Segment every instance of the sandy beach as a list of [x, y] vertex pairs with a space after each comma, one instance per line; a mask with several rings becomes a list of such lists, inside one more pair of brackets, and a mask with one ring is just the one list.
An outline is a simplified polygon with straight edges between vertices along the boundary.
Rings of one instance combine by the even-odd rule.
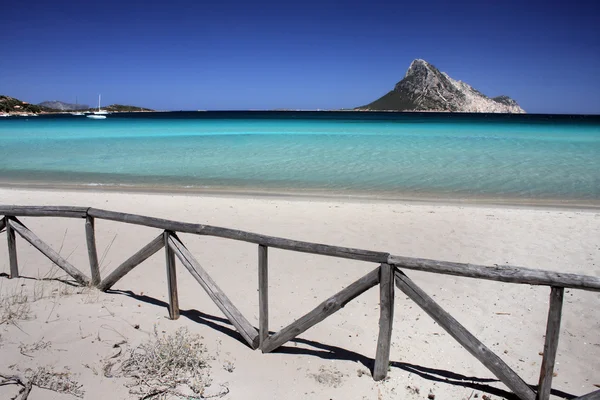
[[[227, 399], [427, 399], [430, 394], [439, 399], [504, 398], [508, 389], [399, 290], [396, 295], [390, 369], [386, 381], [374, 382], [370, 376], [377, 340], [379, 312], [379, 291], [369, 290], [333, 315], [269, 355], [249, 349], [195, 280], [179, 263], [178, 274], [181, 317], [174, 321], [168, 319], [164, 250], [157, 253], [119, 281], [109, 294], [40, 278], [67, 276], [35, 249], [17, 237], [18, 257], [21, 278], [8, 280], [9, 265], [7, 245], [0, 245], [0, 294], [3, 299], [21, 299], [20, 317], [0, 324], [0, 374], [27, 374], [27, 369], [66, 372], [78, 389], [69, 394], [34, 387], [28, 399], [71, 399], [75, 393], [86, 399], [133, 399], [131, 379], [118, 374], [118, 364], [130, 350], [158, 335], [172, 335], [181, 327], [202, 338], [211, 382], [204, 395]], [[600, 276], [600, 209], [427, 203], [339, 199], [103, 192], [99, 191], [0, 189], [0, 204], [31, 205], [77, 205], [226, 227], [300, 240], [389, 252], [398, 255], [488, 265], [504, 264]], [[549, 288], [405, 271], [407, 275], [507, 363], [530, 385], [538, 385], [548, 307]], [[269, 253], [270, 329], [275, 332], [314, 308], [319, 303], [375, 268], [374, 264], [272, 249]], [[566, 289], [554, 387], [564, 397], [579, 396], [600, 388], [600, 294]], [[254, 327], [258, 326], [257, 245], [230, 240], [181, 234], [180, 238]], [[157, 229], [106, 221], [96, 221], [97, 248], [103, 277], [160, 233]], [[20, 218], [26, 225], [76, 267], [90, 275], [83, 219]], [[0, 386], [0, 398], [9, 398], [19, 390], [14, 386]]]

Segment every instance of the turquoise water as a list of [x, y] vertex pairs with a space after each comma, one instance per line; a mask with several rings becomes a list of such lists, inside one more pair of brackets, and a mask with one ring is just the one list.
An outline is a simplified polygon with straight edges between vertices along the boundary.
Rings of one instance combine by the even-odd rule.
[[190, 188], [291, 191], [313, 190], [334, 193], [426, 196], [600, 200], [600, 119], [596, 117], [516, 116], [364, 113], [267, 113], [232, 112], [228, 113], [178, 113], [112, 114], [105, 121], [73, 116], [23, 117], [0, 118], [0, 181], [83, 185], [174, 186]]

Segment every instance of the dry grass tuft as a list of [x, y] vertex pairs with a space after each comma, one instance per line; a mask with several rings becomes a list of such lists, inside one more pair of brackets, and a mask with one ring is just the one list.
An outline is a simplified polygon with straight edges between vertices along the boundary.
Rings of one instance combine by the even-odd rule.
[[41, 350], [44, 350], [50, 348], [53, 344], [49, 341], [43, 341], [43, 339], [28, 345], [21, 343], [19, 346], [19, 350], [21, 354], [32, 358], [31, 354]]
[[33, 385], [42, 388], [54, 391], [60, 393], [64, 393], [83, 398], [85, 392], [82, 388], [82, 385], [71, 379], [71, 375], [69, 371], [61, 372], [55, 372], [45, 367], [38, 367], [37, 370], [27, 370], [25, 374]]
[[28, 320], [32, 318], [31, 310], [28, 301], [28, 296], [23, 292], [23, 288], [21, 287], [18, 289], [14, 289], [12, 293], [5, 295], [0, 294], [0, 325], [6, 323], [11, 323], [16, 325], [18, 320]]
[[[206, 350], [199, 335], [190, 334], [186, 328], [180, 328], [172, 335], [165, 335], [159, 336], [155, 328], [154, 338], [130, 350], [118, 368], [118, 375], [133, 379], [130, 385], [130, 393], [139, 395], [143, 398], [164, 397], [168, 395], [184, 397], [188, 399], [196, 399], [205, 398], [204, 393], [205, 388], [210, 386], [209, 366], [207, 360]], [[105, 376], [112, 376], [112, 361], [108, 361], [104, 369]]]
[[64, 273], [62, 270], [52, 263], [49, 269], [43, 276], [38, 273], [38, 275], [34, 283], [33, 292], [33, 301], [36, 301], [48, 298], [58, 299], [78, 293], [82, 290], [79, 286], [72, 284], [66, 280], [63, 279], [59, 274]]

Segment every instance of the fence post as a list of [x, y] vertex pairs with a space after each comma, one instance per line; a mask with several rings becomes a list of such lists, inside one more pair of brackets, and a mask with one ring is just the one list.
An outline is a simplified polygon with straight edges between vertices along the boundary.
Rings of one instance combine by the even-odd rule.
[[18, 267], [15, 232], [10, 223], [10, 220], [8, 216], [6, 216], [5, 221], [7, 236], [8, 250], [9, 256], [10, 272], [9, 277], [10, 279], [15, 278], [19, 276]]
[[91, 285], [96, 286], [101, 282], [101, 278], [99, 268], [95, 236], [95, 222], [94, 218], [88, 215], [86, 218], [85, 226], [88, 255], [90, 264], [91, 274]]
[[548, 400], [550, 396], [556, 355], [558, 345], [564, 290], [562, 287], [551, 287], [549, 311], [548, 316], [544, 350], [537, 396], [537, 400]]
[[175, 255], [168, 242], [171, 233], [165, 230], [163, 234], [165, 248], [166, 262], [167, 275], [169, 298], [169, 319], [175, 320], [179, 318], [179, 309], [177, 287], [176, 267], [175, 260]]
[[262, 351], [264, 342], [268, 337], [269, 332], [268, 323], [268, 247], [263, 245], [259, 245], [258, 259], [259, 263], [258, 276], [259, 274], [259, 345]]
[[380, 306], [379, 335], [377, 345], [376, 356], [373, 377], [375, 381], [383, 380], [387, 375], [389, 365], [391, 338], [393, 321], [394, 305], [394, 268], [388, 264], [381, 264], [380, 269]]

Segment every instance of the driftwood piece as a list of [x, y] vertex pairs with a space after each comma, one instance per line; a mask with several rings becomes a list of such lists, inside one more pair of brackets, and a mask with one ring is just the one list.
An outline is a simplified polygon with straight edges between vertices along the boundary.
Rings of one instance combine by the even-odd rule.
[[574, 399], [572, 400], [600, 400], [600, 390], [596, 390], [598, 391], [595, 391]]
[[8, 246], [9, 262], [10, 270], [9, 277], [10, 279], [19, 277], [18, 266], [18, 262], [16, 244], [16, 238], [14, 229], [11, 226], [7, 218], [3, 218], [6, 224], [7, 242]]
[[552, 286], [581, 289], [581, 290], [600, 291], [600, 277], [589, 276], [511, 266], [487, 266], [440, 261], [427, 259], [413, 258], [390, 255], [388, 263], [399, 268], [417, 270], [435, 273], [505, 282], [523, 284]]
[[[14, 374], [8, 374], [0, 373], [0, 386], [11, 385], [16, 385], [21, 387], [16, 396], [11, 397], [11, 400], [27, 400], [33, 386], [58, 393], [63, 394], [69, 394], [76, 397], [83, 397], [84, 392], [78, 384], [67, 377], [65, 378], [59, 373], [48, 373], [42, 368], [38, 368], [36, 373], [27, 368], [26, 375]], [[46, 394], [39, 397], [47, 398]], [[52, 379], [56, 376], [56, 380]]]
[[81, 272], [54, 250], [23, 225], [17, 219], [10, 219], [8, 225], [16, 231], [22, 237], [58, 266], [82, 285], [89, 285], [89, 278]]
[[97, 286], [101, 280], [97, 252], [95, 234], [95, 221], [93, 217], [87, 216], [85, 225], [86, 237], [88, 256], [90, 264], [91, 274], [91, 282], [93, 286]]
[[137, 215], [89, 208], [88, 215], [98, 218], [158, 228], [171, 231], [226, 238], [260, 244], [271, 247], [303, 252], [379, 263], [386, 262], [390, 254], [386, 253], [314, 243], [286, 239], [237, 230], [206, 225], [187, 223]]
[[84, 218], [86, 217], [87, 207], [62, 206], [27, 206], [5, 205], [0, 205], [0, 215], [19, 216], [51, 217], [61, 217]]
[[165, 250], [166, 264], [168, 286], [169, 308], [169, 315], [170, 319], [175, 320], [179, 318], [179, 308], [177, 284], [176, 267], [175, 254], [168, 244], [170, 235], [168, 231], [163, 232]]
[[21, 386], [19, 393], [11, 399], [18, 400], [27, 400], [33, 386], [33, 382], [27, 379], [22, 376], [15, 374], [11, 374], [11, 375], [0, 373], [0, 378], [2, 379], [0, 382], [0, 386], [11, 385], [11, 384]]
[[380, 308], [379, 331], [373, 377], [375, 381], [383, 380], [387, 375], [389, 364], [391, 340], [393, 322], [394, 304], [394, 268], [387, 264], [380, 265]]
[[99, 290], [105, 291], [111, 288], [114, 284], [138, 265], [160, 250], [164, 245], [164, 241], [163, 234], [161, 234], [124, 262], [118, 267], [97, 286]]
[[261, 349], [263, 349], [263, 345], [269, 334], [268, 300], [268, 247], [259, 244], [258, 249], [258, 264], [259, 298], [259, 335], [260, 341], [259, 345]]
[[444, 310], [429, 296], [409, 279], [403, 272], [396, 270], [395, 275], [395, 280], [397, 287], [401, 290], [418, 305], [458, 342], [484, 365], [522, 400], [535, 400], [536, 395], [532, 389], [503, 361], [449, 314]]
[[537, 400], [548, 400], [550, 397], [555, 361], [558, 345], [564, 292], [564, 288], [558, 287], [551, 287], [550, 301], [544, 349], [539, 382]]
[[227, 297], [210, 276], [201, 266], [179, 239], [175, 236], [171, 235], [168, 240], [169, 246], [175, 253], [182, 263], [199, 283], [217, 306], [224, 314], [234, 326], [247, 343], [254, 349], [258, 348], [259, 344], [259, 336], [258, 332], [233, 304], [229, 298]]
[[296, 337], [310, 328], [344, 307], [347, 303], [361, 294], [379, 283], [379, 267], [369, 273], [342, 290], [326, 300], [310, 312], [300, 318], [271, 336], [264, 342], [263, 353], [271, 352], [288, 341]]
[[6, 225], [6, 218], [4, 217], [0, 219], [0, 232], [1, 232], [5, 229]]

